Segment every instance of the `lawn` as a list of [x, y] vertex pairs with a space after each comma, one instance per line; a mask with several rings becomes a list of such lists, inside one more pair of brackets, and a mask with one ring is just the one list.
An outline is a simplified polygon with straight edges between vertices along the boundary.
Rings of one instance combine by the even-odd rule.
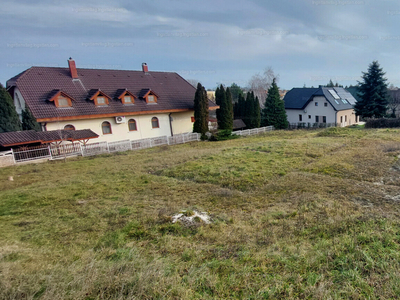
[[[0, 169], [0, 299], [273, 299], [307, 298], [312, 299], [387, 299], [400, 297], [400, 160], [400, 129], [329, 128], [320, 130], [276, 131], [261, 135], [220, 142], [198, 142], [104, 155], [37, 164], [22, 165]], [[184, 210], [206, 212], [212, 217], [212, 224], [197, 223], [191, 226], [171, 222], [171, 217]], [[6, 180], [13, 175], [14, 181]]]

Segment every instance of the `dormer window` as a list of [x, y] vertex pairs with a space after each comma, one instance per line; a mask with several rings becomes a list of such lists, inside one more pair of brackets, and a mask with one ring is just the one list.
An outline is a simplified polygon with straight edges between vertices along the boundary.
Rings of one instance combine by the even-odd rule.
[[48, 101], [54, 102], [55, 106], [58, 108], [63, 108], [72, 107], [72, 102], [73, 98], [64, 92], [60, 90], [53, 90], [49, 96]]
[[56, 106], [59, 107], [69, 107], [73, 106], [71, 104], [71, 100], [68, 98], [61, 95], [59, 97], [58, 95]]
[[109, 99], [111, 99], [109, 96], [100, 90], [99, 89], [97, 90], [90, 90], [89, 93], [89, 97], [88, 95], [89, 100], [90, 100], [94, 101], [95, 105], [98, 106], [105, 106], [109, 104]]
[[134, 104], [136, 96], [135, 96], [130, 92], [126, 89], [119, 89], [118, 91], [117, 89], [117, 94], [116, 94], [118, 99], [124, 104]]
[[133, 100], [131, 96], [124, 96], [124, 104], [132, 104], [133, 102]]
[[158, 99], [158, 95], [153, 91], [150, 89], [142, 89], [140, 92], [139, 97], [143, 99], [145, 99], [147, 104], [157, 104]]
[[106, 105], [106, 98], [102, 96], [98, 96], [97, 99], [97, 105]]

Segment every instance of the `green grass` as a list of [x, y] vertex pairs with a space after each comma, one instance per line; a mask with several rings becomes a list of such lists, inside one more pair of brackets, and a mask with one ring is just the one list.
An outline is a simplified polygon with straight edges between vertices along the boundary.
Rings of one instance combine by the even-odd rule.
[[[399, 208], [400, 192], [400, 131], [395, 129], [331, 128], [317, 131], [276, 131], [263, 135], [218, 142], [202, 142], [156, 148], [49, 163], [24, 165], [0, 169], [0, 299], [277, 299], [299, 298], [320, 299], [385, 299], [398, 298], [400, 294], [400, 212]], [[179, 223], [172, 224], [171, 217], [181, 211], [189, 215], [196, 211], [209, 212], [213, 224], [200, 224], [187, 227]], [[15, 181], [7, 181], [8, 176], [13, 176]]]

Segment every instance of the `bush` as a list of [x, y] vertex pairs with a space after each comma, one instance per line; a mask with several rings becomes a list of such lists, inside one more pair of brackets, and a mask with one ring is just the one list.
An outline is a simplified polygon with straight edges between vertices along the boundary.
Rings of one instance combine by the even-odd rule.
[[220, 130], [217, 132], [210, 136], [209, 140], [212, 141], [221, 141], [226, 140], [239, 138], [239, 136], [237, 135], [232, 135], [232, 131], [228, 130]]
[[400, 127], [400, 118], [393, 119], [381, 118], [379, 119], [368, 119], [365, 124], [365, 128], [395, 128]]

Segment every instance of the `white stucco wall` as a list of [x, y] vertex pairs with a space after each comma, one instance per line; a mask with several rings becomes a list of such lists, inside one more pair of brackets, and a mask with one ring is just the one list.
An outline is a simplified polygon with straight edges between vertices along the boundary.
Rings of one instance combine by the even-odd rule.
[[[345, 126], [351, 125], [356, 123], [355, 116], [352, 109], [348, 110], [340, 111], [336, 112], [329, 102], [323, 97], [315, 97], [303, 110], [293, 109], [286, 109], [287, 114], [289, 123], [297, 123], [301, 122], [306, 123], [316, 123], [316, 119], [315, 116], [319, 116], [319, 123], [323, 123], [323, 116], [326, 116], [326, 123], [337, 123], [338, 125]], [[347, 116], [347, 122], [340, 123], [340, 116]], [[302, 121], [299, 120], [299, 115], [302, 115]], [[317, 101], [318, 106], [314, 105]], [[324, 104], [327, 103], [327, 106]], [[344, 121], [345, 117], [343, 117]]]
[[173, 120], [172, 122], [173, 134], [179, 134], [183, 133], [192, 132], [193, 130], [193, 124], [191, 121], [191, 117], [195, 116], [193, 111], [189, 111], [189, 112], [176, 113], [172, 113], [171, 116]]
[[[171, 132], [169, 120], [169, 114], [153, 114], [149, 115], [126, 116], [126, 123], [117, 124], [114, 117], [105, 118], [82, 120], [64, 121], [47, 123], [46, 127], [48, 131], [53, 130], [64, 129], [65, 125], [73, 125], [76, 130], [85, 129], [90, 129], [99, 135], [99, 138], [91, 140], [90, 142], [97, 142], [104, 141], [111, 142], [129, 139], [130, 140], [134, 140], [164, 136], [171, 136]], [[194, 112], [186, 112], [182, 113], [176, 113], [172, 114], [173, 119], [172, 124], [174, 134], [188, 132], [192, 131], [191, 117]], [[102, 124], [105, 120], [110, 123], [112, 132], [111, 134], [102, 134]], [[129, 119], [133, 119], [136, 121], [137, 131], [129, 131], [128, 123]], [[159, 128], [152, 128], [152, 124], [151, 121], [153, 117], [157, 117], [159, 121]]]

